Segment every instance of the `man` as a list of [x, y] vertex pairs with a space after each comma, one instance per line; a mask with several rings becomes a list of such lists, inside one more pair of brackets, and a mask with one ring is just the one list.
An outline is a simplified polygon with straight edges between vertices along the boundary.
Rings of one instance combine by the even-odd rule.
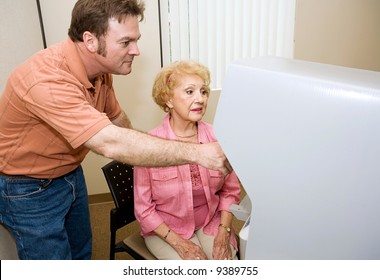
[[196, 163], [212, 169], [219, 170], [225, 174], [229, 172], [230, 167], [218, 144], [214, 143], [200, 145], [181, 142], [174, 142], [152, 137], [132, 129], [131, 123], [116, 99], [112, 85], [112, 74], [126, 75], [130, 73], [134, 57], [140, 55], [137, 43], [140, 37], [139, 23], [143, 18], [144, 4], [135, 0], [79, 0], [74, 7], [67, 40], [37, 53], [20, 66], [11, 74], [0, 100], [0, 215], [0, 222], [5, 224], [14, 235], [20, 259], [90, 259], [92, 245], [86, 185], [80, 164], [89, 150], [109, 158], [139, 166], [163, 166]]

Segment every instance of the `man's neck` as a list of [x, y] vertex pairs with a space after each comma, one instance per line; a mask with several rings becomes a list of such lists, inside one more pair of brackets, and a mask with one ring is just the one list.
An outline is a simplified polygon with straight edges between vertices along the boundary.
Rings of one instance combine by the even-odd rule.
[[96, 56], [98, 54], [90, 52], [85, 46], [83, 42], [75, 42], [75, 44], [78, 50], [79, 55], [82, 61], [86, 71], [89, 80], [94, 86], [95, 78], [103, 74], [98, 70]]

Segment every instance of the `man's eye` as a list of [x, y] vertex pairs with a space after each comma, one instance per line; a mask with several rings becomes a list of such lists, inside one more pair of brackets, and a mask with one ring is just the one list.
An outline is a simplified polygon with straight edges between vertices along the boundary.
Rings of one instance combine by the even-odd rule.
[[126, 41], [122, 42], [122, 45], [127, 46], [129, 45], [130, 41]]

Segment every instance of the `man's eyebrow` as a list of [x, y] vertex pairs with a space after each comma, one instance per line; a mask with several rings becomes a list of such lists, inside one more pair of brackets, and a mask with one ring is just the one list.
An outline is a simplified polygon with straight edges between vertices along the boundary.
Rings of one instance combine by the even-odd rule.
[[136, 40], [136, 41], [140, 39], [141, 37], [141, 35], [140, 35], [136, 38], [132, 38], [128, 36], [123, 37], [118, 40], [119, 42], [124, 41], [132, 41]]

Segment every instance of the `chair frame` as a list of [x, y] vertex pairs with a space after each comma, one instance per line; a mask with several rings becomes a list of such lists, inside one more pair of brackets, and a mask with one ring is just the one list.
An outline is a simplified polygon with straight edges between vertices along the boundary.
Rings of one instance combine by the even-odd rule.
[[[111, 193], [116, 207], [110, 210], [110, 260], [115, 260], [115, 253], [120, 252], [126, 252], [136, 260], [145, 260], [145, 258], [122, 241], [121, 241], [116, 244], [116, 232], [121, 228], [135, 221], [136, 219], [134, 214], [133, 185], [133, 166], [119, 162], [114, 160], [102, 167], [102, 170]], [[115, 181], [116, 176], [112, 175], [116, 172], [118, 176], [126, 176], [125, 179], [120, 184]], [[126, 172], [123, 175], [119, 172]]]
[[[114, 201], [116, 207], [110, 210], [110, 260], [115, 260], [115, 253], [120, 252], [126, 252], [136, 260], [147, 260], [143, 256], [127, 245], [123, 240], [115, 244], [116, 240], [116, 232], [121, 228], [137, 220], [134, 213], [133, 170], [133, 166], [113, 160], [101, 168], [106, 180]], [[120, 186], [115, 186], [115, 176], [111, 174], [117, 171], [117, 175], [121, 176], [121, 172], [126, 172], [125, 179]], [[150, 253], [150, 259], [157, 259]], [[237, 251], [237, 258], [240, 259], [240, 255]], [[239, 243], [239, 236], [236, 237]], [[140, 242], [139, 238], [136, 244]]]

